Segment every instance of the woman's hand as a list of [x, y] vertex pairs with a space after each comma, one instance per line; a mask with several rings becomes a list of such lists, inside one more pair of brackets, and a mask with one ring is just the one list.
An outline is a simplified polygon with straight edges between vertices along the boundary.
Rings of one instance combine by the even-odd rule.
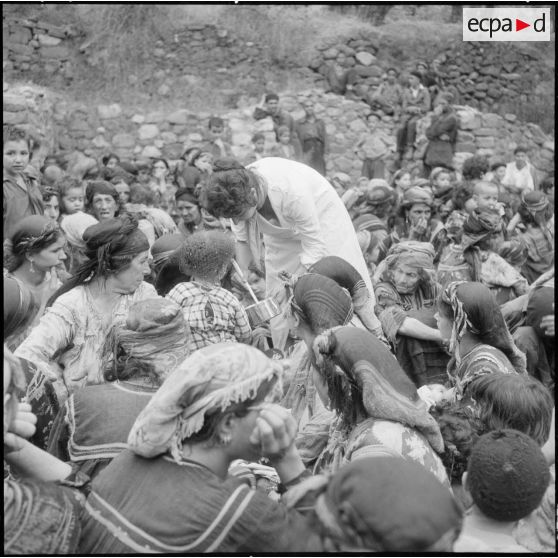
[[24, 448], [27, 443], [27, 439], [34, 435], [36, 429], [37, 417], [32, 412], [31, 405], [27, 403], [18, 403], [17, 412], [9, 427], [7, 432], [4, 437], [4, 453], [17, 452]]
[[256, 421], [256, 426], [250, 437], [251, 443], [260, 445], [261, 451], [261, 455], [270, 459], [272, 462], [283, 458], [294, 444], [297, 429], [295, 421], [289, 410], [275, 404], [266, 404], [260, 413]]
[[426, 232], [428, 227], [428, 220], [424, 217], [420, 217], [416, 222], [411, 224], [409, 238], [417, 240], [421, 238]]

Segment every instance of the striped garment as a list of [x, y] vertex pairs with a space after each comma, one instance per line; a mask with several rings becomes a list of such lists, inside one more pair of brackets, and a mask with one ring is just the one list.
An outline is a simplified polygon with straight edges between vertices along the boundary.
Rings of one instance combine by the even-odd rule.
[[119, 455], [93, 482], [92, 491], [88, 498], [83, 520], [79, 552], [83, 554], [167, 553], [256, 552], [320, 551], [323, 547], [320, 538], [310, 530], [307, 520], [295, 510], [287, 510], [285, 506], [270, 499], [262, 492], [251, 489], [242, 479], [231, 477], [222, 480], [204, 466], [185, 460], [179, 464], [167, 457], [147, 459], [134, 455], [129, 449]]

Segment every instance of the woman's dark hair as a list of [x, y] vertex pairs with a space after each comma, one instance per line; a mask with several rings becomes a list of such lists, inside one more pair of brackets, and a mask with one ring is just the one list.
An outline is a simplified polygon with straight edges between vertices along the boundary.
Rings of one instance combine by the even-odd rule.
[[462, 169], [462, 173], [463, 179], [468, 181], [481, 179], [488, 171], [490, 166], [487, 157], [482, 155], [473, 155], [464, 161]]
[[133, 378], [140, 378], [157, 388], [162, 384], [162, 380], [160, 376], [156, 371], [152, 364], [140, 359], [134, 357], [127, 354], [121, 346], [117, 346], [115, 357], [115, 362], [104, 371], [104, 377], [107, 382], [120, 381], [124, 381]]
[[109, 180], [111, 184], [115, 185], [121, 182], [126, 183], [129, 187], [135, 180], [134, 175], [121, 168], [116, 168], [112, 174], [112, 176]]
[[245, 168], [233, 159], [221, 159], [214, 162], [214, 171], [209, 178], [207, 185], [202, 190], [200, 198], [202, 206], [212, 215], [218, 218], [222, 217], [229, 218], [237, 216], [250, 207], [256, 205], [256, 199], [251, 190], [259, 188], [259, 179], [253, 172]]
[[252, 136], [251, 141], [253, 143], [255, 143], [260, 140], [265, 140], [265, 135], [261, 132], [257, 132]]
[[518, 153], [523, 153], [527, 154], [528, 152], [529, 151], [527, 146], [523, 145], [519, 145], [514, 149], [513, 154], [515, 155]]
[[151, 167], [152, 168], [154, 167], [156, 163], [161, 162], [166, 166], [167, 170], [170, 170], [170, 168], [169, 164], [166, 159], [162, 158], [155, 158], [152, 160]]
[[11, 238], [5, 241], [3, 249], [3, 264], [9, 272], [12, 272], [20, 267], [24, 263], [26, 254], [35, 254], [47, 248], [59, 240], [61, 236], [61, 232], [57, 225], [53, 224], [52, 228], [43, 234], [37, 237], [30, 242], [31, 236], [26, 230], [20, 230], [14, 233]]
[[[479, 282], [464, 282], [457, 287], [457, 295], [472, 327], [478, 332], [477, 336], [481, 342], [501, 350], [513, 364], [517, 361], [517, 357], [511, 348], [511, 343], [505, 332], [509, 333], [503, 315], [494, 295], [487, 286]], [[453, 321], [455, 318], [452, 307], [443, 300], [441, 295], [438, 300], [438, 307], [441, 315]]]
[[554, 179], [554, 175], [550, 175], [542, 180], [540, 183], [540, 190], [544, 192], [544, 193], [548, 195], [548, 193], [555, 185]]
[[28, 147], [30, 154], [35, 144], [34, 138], [23, 129], [15, 126], [9, 125], [3, 125], [3, 145], [10, 141], [22, 141], [26, 143]]
[[101, 158], [101, 163], [102, 161], [103, 166], [106, 166], [110, 160], [111, 159], [115, 159], [119, 164], [120, 160], [119, 156], [114, 153], [109, 153]]
[[518, 430], [530, 436], [541, 446], [547, 442], [549, 436], [552, 418], [553, 399], [549, 391], [541, 382], [530, 376], [515, 374], [491, 373], [480, 377], [471, 382], [465, 390], [464, 397], [468, 397], [475, 401], [476, 410], [485, 432], [500, 429], [511, 429]]
[[452, 197], [452, 201], [453, 205], [456, 210], [465, 210], [465, 203], [472, 198], [473, 194], [472, 189], [470, 185], [461, 183], [456, 186]]
[[479, 437], [484, 433], [481, 422], [476, 418], [470, 408], [459, 402], [452, 402], [434, 407], [431, 411], [439, 426], [444, 443], [444, 452], [440, 455], [448, 476], [452, 483], [461, 483], [463, 474], [466, 470], [472, 448]]
[[55, 188], [51, 187], [44, 187], [40, 189], [42, 196], [43, 202], [47, 202], [51, 200], [51, 198], [56, 197], [60, 205], [61, 203], [61, 194], [59, 190]]
[[190, 277], [182, 273], [179, 268], [179, 262], [171, 257], [161, 268], [156, 275], [153, 284], [158, 294], [163, 297], [167, 295], [177, 284], [190, 281]]

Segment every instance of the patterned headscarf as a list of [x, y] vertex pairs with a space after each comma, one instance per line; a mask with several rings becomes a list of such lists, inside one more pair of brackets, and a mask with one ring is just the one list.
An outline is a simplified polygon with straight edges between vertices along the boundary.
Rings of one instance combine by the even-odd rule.
[[[444, 447], [440, 430], [434, 418], [429, 414], [425, 404], [419, 397], [415, 386], [400, 366], [394, 356], [385, 345], [369, 332], [358, 328], [346, 326], [337, 328], [333, 331], [325, 332], [315, 339], [313, 348], [318, 366], [322, 366], [325, 358], [336, 365], [335, 369], [347, 379], [341, 379], [341, 385], [356, 385], [361, 393], [363, 406], [369, 417], [397, 422], [418, 430], [425, 436], [435, 451], [442, 452]], [[325, 380], [335, 382], [335, 378], [329, 378]], [[345, 393], [343, 397], [348, 397], [350, 393]]]
[[[504, 352], [518, 373], [522, 374], [526, 373], [526, 362], [525, 355], [519, 350], [515, 344], [495, 299], [493, 300], [494, 307], [493, 320], [489, 328], [472, 323], [466, 311], [462, 300], [463, 294], [458, 292], [460, 286], [465, 285], [472, 291], [488, 290], [488, 287], [481, 283], [477, 282], [456, 281], [448, 284], [441, 294], [441, 300], [452, 308], [453, 322], [449, 345], [449, 352], [455, 355], [455, 359], [458, 365], [461, 359], [457, 348], [464, 334], [468, 331], [482, 338], [491, 335], [498, 341], [490, 344]], [[474, 293], [470, 292], [470, 297], [474, 300]]]
[[151, 365], [158, 377], [162, 380], [181, 364], [190, 353], [189, 342], [190, 333], [180, 306], [171, 300], [160, 298], [142, 300], [130, 307], [125, 326], [116, 326], [107, 337], [106, 346], [111, 354], [116, 354], [119, 347], [123, 350], [127, 358], [134, 358]]
[[420, 203], [425, 204], [431, 207], [433, 206], [433, 195], [429, 191], [424, 188], [420, 186], [413, 186], [404, 192], [402, 200], [401, 206], [407, 208]]
[[480, 211], [475, 211], [469, 215], [463, 226], [463, 234], [461, 243], [463, 250], [478, 243], [478, 242], [494, 233], [502, 232], [502, 219], [498, 211], [490, 210], [484, 210]]
[[434, 269], [434, 264], [435, 250], [431, 243], [414, 241], [403, 241], [391, 246], [385, 259], [385, 269], [391, 269], [395, 264], [402, 263], [416, 268], [425, 270], [426, 272], [433, 273]]
[[307, 273], [296, 280], [290, 302], [287, 306], [287, 312], [294, 312], [309, 325], [327, 322], [332, 327], [336, 325], [347, 325], [353, 317], [353, 306], [351, 297], [348, 291], [340, 286], [337, 282], [330, 278], [316, 273]]
[[257, 349], [244, 344], [225, 342], [211, 345], [196, 351], [185, 360], [166, 380], [137, 419], [128, 437], [128, 445], [135, 453], [144, 457], [154, 457], [169, 451], [175, 461], [180, 462], [183, 442], [203, 428], [206, 415], [215, 412], [224, 411], [232, 404], [248, 401], [256, 396], [262, 384], [280, 379], [288, 367], [286, 361], [273, 360]]

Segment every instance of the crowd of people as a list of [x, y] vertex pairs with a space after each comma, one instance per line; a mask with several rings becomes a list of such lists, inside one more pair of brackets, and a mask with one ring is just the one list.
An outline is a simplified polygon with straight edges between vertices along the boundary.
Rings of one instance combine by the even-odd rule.
[[[252, 153], [244, 160], [235, 160], [222, 117], [209, 118], [206, 143], [186, 147], [181, 160], [125, 160], [110, 152], [88, 168], [69, 169], [58, 154], [49, 155], [38, 170], [32, 166], [33, 140], [22, 128], [4, 125], [4, 550], [6, 554], [55, 554], [339, 552], [555, 552], [554, 339], [554, 176], [539, 177], [528, 161], [528, 149], [519, 145], [505, 162], [473, 154], [459, 172], [451, 166], [457, 126], [451, 93], [427, 82], [424, 72], [411, 72], [408, 88], [400, 88], [395, 68], [387, 70], [385, 83], [367, 99], [376, 108], [369, 118], [370, 134], [356, 146], [364, 167], [359, 181], [329, 167], [327, 129], [307, 100], [299, 122], [280, 106], [278, 94], [267, 94], [253, 119], [270, 118], [277, 140], [271, 149], [264, 134], [254, 133]], [[421, 168], [413, 166], [413, 151], [423, 114], [431, 118]], [[333, 66], [329, 79], [338, 93], [355, 92], [354, 77]], [[397, 118], [397, 133], [386, 151], [380, 123], [385, 118]]]

